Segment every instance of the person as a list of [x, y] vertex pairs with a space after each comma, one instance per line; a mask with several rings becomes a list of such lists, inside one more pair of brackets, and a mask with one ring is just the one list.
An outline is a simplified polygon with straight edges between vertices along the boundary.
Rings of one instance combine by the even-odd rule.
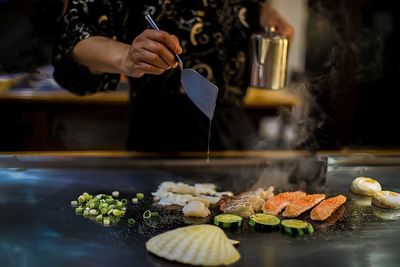
[[[283, 17], [270, 6], [255, 0], [129, 0], [104, 1], [82, 0], [66, 2], [65, 12], [60, 21], [60, 35], [54, 54], [54, 77], [61, 86], [78, 95], [82, 95], [116, 89], [121, 74], [128, 76], [130, 83], [129, 128], [127, 148], [138, 151], [203, 151], [207, 150], [210, 121], [190, 100], [184, 93], [180, 85], [180, 70], [173, 54], [180, 54], [184, 65], [199, 72], [219, 87], [217, 103], [211, 128], [210, 150], [241, 150], [251, 148], [253, 129], [244, 112], [242, 102], [249, 80], [248, 42], [251, 34], [267, 26], [273, 26], [290, 39], [293, 35], [293, 29]], [[150, 14], [159, 26], [160, 31], [150, 29], [145, 19], [145, 14]]]

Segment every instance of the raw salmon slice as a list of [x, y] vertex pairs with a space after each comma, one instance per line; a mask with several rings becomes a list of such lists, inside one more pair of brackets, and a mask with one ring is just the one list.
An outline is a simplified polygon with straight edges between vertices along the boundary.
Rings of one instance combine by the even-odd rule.
[[312, 195], [307, 195], [296, 200], [289, 204], [286, 208], [283, 214], [284, 217], [288, 217], [293, 218], [298, 216], [302, 213], [312, 208], [320, 202], [325, 199], [325, 194], [310, 194]]
[[312, 220], [323, 221], [327, 219], [329, 217], [341, 206], [346, 202], [346, 197], [342, 195], [338, 195], [338, 196], [326, 199], [319, 204], [311, 211], [310, 216]]
[[281, 193], [270, 199], [266, 201], [264, 205], [262, 207], [263, 212], [266, 214], [277, 215], [287, 206], [292, 202], [302, 197], [306, 196], [306, 193], [299, 191], [295, 191], [297, 192], [285, 192]]

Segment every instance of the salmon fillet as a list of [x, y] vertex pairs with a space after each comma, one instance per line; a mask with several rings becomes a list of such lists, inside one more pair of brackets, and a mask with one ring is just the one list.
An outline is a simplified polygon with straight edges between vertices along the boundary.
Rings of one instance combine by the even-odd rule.
[[311, 211], [310, 216], [312, 220], [323, 221], [327, 219], [329, 217], [341, 206], [346, 202], [346, 197], [342, 195], [338, 195], [338, 196], [326, 199], [319, 204]]
[[295, 191], [297, 192], [285, 192], [281, 193], [266, 201], [264, 205], [262, 207], [263, 212], [266, 214], [277, 215], [286, 207], [292, 202], [302, 197], [306, 196], [306, 193], [299, 191]]
[[285, 217], [293, 218], [298, 216], [304, 212], [312, 208], [320, 202], [325, 199], [325, 194], [310, 194], [312, 195], [307, 195], [296, 200], [289, 204], [286, 208], [283, 214], [284, 218]]

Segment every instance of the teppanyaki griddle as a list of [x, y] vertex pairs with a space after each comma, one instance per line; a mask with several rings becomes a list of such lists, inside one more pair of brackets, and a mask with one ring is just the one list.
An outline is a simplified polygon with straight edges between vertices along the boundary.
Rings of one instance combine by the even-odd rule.
[[[66, 164], [62, 161], [37, 164], [39, 160], [35, 158], [14, 164], [6, 163], [0, 171], [0, 266], [184, 266], [177, 263], [167, 261], [147, 253], [144, 244], [149, 238], [162, 232], [192, 223], [201, 223], [201, 220], [189, 220], [182, 218], [180, 210], [160, 208], [152, 202], [150, 192], [154, 192], [162, 181], [182, 181], [190, 184], [206, 182], [214, 182], [220, 190], [230, 190], [237, 193], [259, 186], [275, 185], [277, 191], [303, 189], [312, 192], [323, 192], [328, 195], [345, 194], [350, 200], [344, 208], [340, 209], [331, 220], [325, 223], [315, 223], [316, 233], [310, 236], [292, 237], [278, 233], [258, 233], [246, 225], [234, 232], [226, 231], [228, 236], [241, 242], [238, 248], [242, 258], [235, 266], [396, 266], [400, 260], [400, 222], [393, 218], [397, 215], [367, 206], [357, 206], [348, 190], [351, 180], [360, 175], [376, 177], [387, 190], [400, 191], [400, 179], [396, 176], [400, 171], [399, 165], [381, 166], [354, 164], [329, 164], [329, 159], [305, 158], [247, 162], [232, 160], [211, 164], [199, 161], [183, 161], [179, 164], [165, 164], [164, 160], [137, 164], [129, 160], [125, 168], [104, 168], [104, 159], [90, 159], [90, 164], [79, 162]], [[122, 197], [130, 198], [137, 192], [145, 192], [146, 198], [133, 209], [131, 205], [127, 215], [116, 226], [106, 227], [75, 214], [69, 203], [83, 192], [95, 193], [110, 193], [115, 190], [120, 190]], [[157, 210], [162, 220], [144, 221], [140, 216], [146, 209]], [[133, 227], [129, 227], [126, 222], [127, 217], [134, 217], [138, 223]], [[302, 219], [309, 220], [306, 214]], [[392, 219], [383, 219], [387, 215]]]

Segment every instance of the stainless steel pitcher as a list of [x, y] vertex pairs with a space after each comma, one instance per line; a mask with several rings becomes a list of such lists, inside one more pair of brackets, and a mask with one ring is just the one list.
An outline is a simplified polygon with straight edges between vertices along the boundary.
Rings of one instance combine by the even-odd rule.
[[271, 90], [279, 90], [285, 88], [286, 84], [288, 53], [288, 39], [275, 31], [275, 28], [271, 27], [261, 34], [254, 34], [251, 38], [251, 47], [250, 45], [251, 53], [251, 86]]

